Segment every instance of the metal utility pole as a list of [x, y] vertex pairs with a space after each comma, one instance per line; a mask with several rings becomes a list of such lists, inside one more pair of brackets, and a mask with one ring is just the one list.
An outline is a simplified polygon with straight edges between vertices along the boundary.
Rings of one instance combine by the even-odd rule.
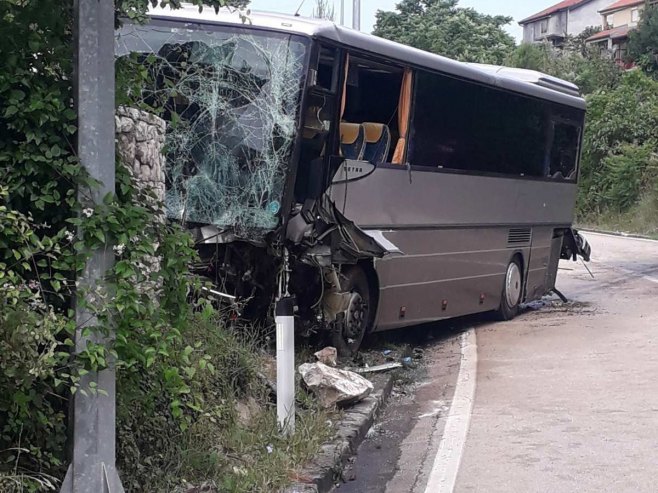
[[343, 26], [345, 25], [345, 0], [341, 0], [340, 7], [340, 25]]
[[[115, 106], [114, 35], [114, 2], [106, 0], [75, 0], [75, 97], [78, 119], [78, 156], [83, 167], [101, 185], [91, 190], [80, 190], [79, 200], [88, 206], [100, 203], [105, 195], [115, 191], [115, 134], [114, 111]], [[73, 396], [72, 414], [69, 424], [72, 428], [73, 457], [61, 489], [62, 493], [124, 493], [115, 465], [115, 369], [110, 361], [110, 367], [100, 372], [91, 372], [80, 379], [80, 388]], [[114, 256], [111, 246], [106, 247], [92, 252], [78, 283], [81, 294], [102, 285], [105, 273], [113, 266]], [[79, 352], [85, 349], [89, 341], [105, 345], [112, 340], [113, 334], [104, 337], [98, 334], [83, 335], [83, 328], [96, 325], [97, 321], [92, 312], [77, 305], [75, 351]], [[91, 391], [90, 383], [95, 383], [97, 389], [103, 390], [107, 395]]]
[[360, 0], [353, 0], [353, 29], [358, 30], [360, 31], [361, 27], [361, 4]]

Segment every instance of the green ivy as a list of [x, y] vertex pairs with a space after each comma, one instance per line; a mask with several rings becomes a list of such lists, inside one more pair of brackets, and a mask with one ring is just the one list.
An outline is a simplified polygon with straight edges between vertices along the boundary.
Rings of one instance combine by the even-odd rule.
[[[66, 467], [66, 420], [71, 392], [103, 392], [79, 387], [80, 374], [104, 368], [113, 357], [126, 385], [132, 385], [131, 393], [139, 392], [140, 373], [157, 367], [182, 428], [198, 406], [190, 390], [191, 369], [209, 365], [198, 351], [189, 366], [171, 353], [185, 346], [180, 333], [193, 308], [188, 303], [198, 283], [188, 275], [188, 266], [196, 259], [191, 237], [179, 227], [159, 219], [158, 205], [150, 193], [137, 187], [129, 169], [118, 165], [116, 191], [96, 207], [80, 206], [77, 195], [96, 185], [84, 173], [75, 155], [76, 115], [73, 106], [73, 0], [0, 0], [0, 194], [0, 490], [32, 491], [56, 488], [56, 478], [62, 478]], [[117, 333], [111, 350], [91, 344], [79, 355], [71, 354], [76, 326], [72, 306], [74, 298], [96, 315], [98, 325], [87, 329], [107, 333], [111, 326]], [[91, 250], [109, 245], [117, 257], [103, 290], [76, 293], [75, 283]], [[180, 6], [179, 1], [117, 0], [117, 19], [144, 20], [149, 3]], [[195, 0], [194, 4], [245, 6], [245, 1]], [[119, 83], [118, 100], [124, 105], [132, 102]], [[135, 79], [119, 67], [118, 79]]]

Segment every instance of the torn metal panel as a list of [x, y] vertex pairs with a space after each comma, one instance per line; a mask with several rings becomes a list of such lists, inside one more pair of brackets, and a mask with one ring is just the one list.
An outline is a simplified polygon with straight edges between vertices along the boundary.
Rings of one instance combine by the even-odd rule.
[[386, 254], [392, 254], [403, 255], [403, 252], [393, 243], [384, 236], [385, 231], [377, 230], [363, 230], [363, 232], [375, 240], [380, 246], [386, 250]]
[[336, 226], [330, 233], [330, 242], [332, 249], [333, 259], [335, 263], [346, 263], [355, 262], [361, 259], [382, 258], [386, 252], [386, 248], [382, 247], [376, 240], [361, 229], [353, 222], [348, 219], [339, 211], [334, 202], [325, 196], [318, 211], [318, 216], [327, 224]]

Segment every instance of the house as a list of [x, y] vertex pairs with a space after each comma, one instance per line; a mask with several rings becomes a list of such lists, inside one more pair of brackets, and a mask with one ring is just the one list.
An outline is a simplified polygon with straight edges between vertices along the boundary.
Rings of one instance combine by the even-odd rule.
[[523, 43], [532, 43], [549, 42], [555, 46], [561, 46], [567, 36], [576, 36], [582, 33], [588, 27], [600, 25], [600, 17], [599, 10], [604, 8], [608, 5], [610, 0], [564, 0], [519, 22], [523, 29]]
[[602, 31], [593, 35], [586, 40], [586, 44], [599, 46], [602, 51], [607, 50], [620, 65], [627, 65], [626, 59], [628, 43], [628, 35], [630, 31], [636, 27], [639, 21], [643, 10], [646, 4], [646, 0], [619, 0], [614, 3], [605, 7], [599, 11], [601, 18], [600, 24], [602, 27]]

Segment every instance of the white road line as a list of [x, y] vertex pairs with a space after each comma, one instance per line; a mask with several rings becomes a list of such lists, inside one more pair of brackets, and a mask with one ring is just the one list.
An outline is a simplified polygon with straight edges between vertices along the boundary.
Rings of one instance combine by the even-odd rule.
[[477, 346], [475, 329], [471, 329], [461, 335], [461, 349], [462, 357], [455, 391], [444, 430], [425, 491], [425, 493], [449, 493], [454, 489], [467, 435], [469, 428], [476, 387], [477, 363]]

